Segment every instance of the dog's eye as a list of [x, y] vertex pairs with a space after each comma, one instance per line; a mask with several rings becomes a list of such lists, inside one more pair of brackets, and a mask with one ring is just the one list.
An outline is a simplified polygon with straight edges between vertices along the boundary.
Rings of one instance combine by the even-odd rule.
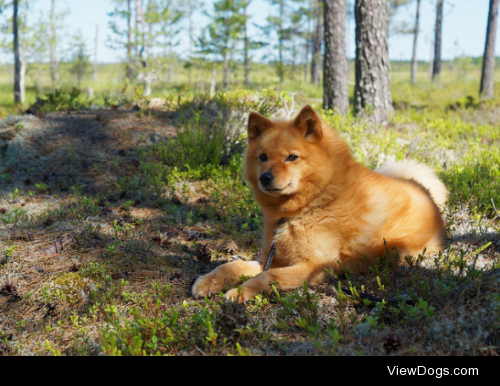
[[266, 162], [268, 159], [267, 155], [263, 154], [259, 156], [259, 158], [261, 162]]
[[288, 159], [288, 160], [292, 162], [296, 161], [299, 157], [295, 155], [293, 155], [293, 154], [289, 156]]

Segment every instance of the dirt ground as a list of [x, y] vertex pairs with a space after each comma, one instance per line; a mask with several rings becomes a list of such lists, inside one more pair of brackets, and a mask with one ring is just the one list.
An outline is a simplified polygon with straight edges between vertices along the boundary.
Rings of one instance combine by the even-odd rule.
[[[173, 285], [170, 304], [186, 302], [194, 308], [197, 304], [190, 296], [190, 285], [196, 277], [223, 262], [238, 258], [253, 259], [259, 248], [259, 235], [256, 231], [250, 237], [224, 233], [222, 225], [203, 220], [188, 227], [180, 225], [173, 214], [151, 206], [148, 200], [128, 196], [118, 182], [137, 173], [140, 165], [136, 149], [167, 140], [175, 135], [174, 119], [176, 113], [142, 114], [136, 111], [89, 111], [50, 113], [40, 118], [30, 115], [6, 118], [0, 122], [0, 154], [2, 158], [0, 189], [0, 213], [4, 220], [0, 225], [0, 330], [10, 343], [6, 346], [0, 335], [0, 354], [47, 355], [47, 349], [42, 343], [49, 340], [64, 354], [75, 354], [75, 330], [58, 326], [58, 321], [68, 319], [73, 312], [83, 317], [85, 313], [86, 294], [96, 285], [90, 281], [76, 284], [80, 286], [64, 300], [56, 301], [49, 294], [62, 276], [67, 280], [91, 264], [107, 262], [113, 281], [127, 279], [129, 292], [146, 293], [151, 282]], [[422, 329], [419, 323], [409, 326], [399, 321], [391, 323], [388, 315], [385, 328], [372, 329], [366, 321], [371, 311], [340, 305], [334, 286], [325, 284], [316, 289], [319, 323], [325, 327], [332, 319], [345, 329], [343, 342], [337, 349], [339, 354], [499, 354], [500, 335], [494, 328], [496, 316], [490, 296], [500, 288], [500, 239], [497, 220], [473, 219], [465, 207], [445, 213], [449, 223], [449, 248], [444, 257], [464, 252], [468, 272], [484, 272], [480, 281], [450, 288], [447, 300], [428, 292], [427, 299], [440, 307], [438, 315]], [[252, 348], [252, 354], [313, 354], [317, 349], [312, 341], [302, 340], [303, 332], [282, 333], [275, 330], [279, 318], [277, 305], [269, 304], [251, 315], [276, 343]], [[415, 267], [397, 267], [392, 272], [391, 281], [400, 281], [401, 292], [410, 296], [408, 288], [414, 278], [431, 283], [439, 270], [431, 259]], [[100, 319], [87, 330], [87, 354], [98, 355], [103, 353], [99, 341], [99, 330], [106, 322]], [[210, 205], [202, 190], [192, 185], [188, 204], [195, 208]], [[376, 278], [368, 275], [356, 279], [356, 284], [377, 295]], [[110, 244], [121, 237], [124, 243], [116, 250], [110, 250]], [[175, 351], [179, 355], [196, 355], [201, 352]], [[345, 327], [354, 320], [358, 323], [352, 330]], [[489, 242], [489, 247], [477, 253], [473, 253]], [[118, 305], [121, 310], [127, 307], [126, 302]]]

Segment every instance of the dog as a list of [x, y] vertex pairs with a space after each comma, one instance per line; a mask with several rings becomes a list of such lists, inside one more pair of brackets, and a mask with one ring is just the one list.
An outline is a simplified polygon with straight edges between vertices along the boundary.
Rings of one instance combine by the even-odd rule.
[[[246, 178], [251, 185], [255, 197], [263, 212], [264, 235], [260, 258], [255, 262], [236, 261], [222, 265], [208, 274], [197, 279], [192, 288], [192, 295], [197, 298], [219, 294], [226, 284], [233, 287], [225, 296], [226, 300], [245, 302], [252, 300], [258, 293], [270, 291], [270, 283], [278, 283], [282, 290], [299, 289], [305, 282], [312, 287], [330, 279], [328, 271], [340, 276], [348, 271], [352, 276], [365, 273], [384, 256], [394, 256], [397, 252], [401, 257], [435, 253], [444, 249], [446, 244], [446, 234], [440, 207], [446, 202], [448, 193], [446, 187], [429, 167], [410, 160], [388, 164], [375, 171], [366, 168], [354, 159], [349, 148], [335, 131], [322, 122], [310, 106], [305, 106], [295, 120], [273, 122], [256, 113], [250, 113], [248, 121], [248, 146], [246, 154]], [[269, 270], [263, 270], [274, 239], [276, 253]], [[242, 275], [252, 277], [238, 288]]]

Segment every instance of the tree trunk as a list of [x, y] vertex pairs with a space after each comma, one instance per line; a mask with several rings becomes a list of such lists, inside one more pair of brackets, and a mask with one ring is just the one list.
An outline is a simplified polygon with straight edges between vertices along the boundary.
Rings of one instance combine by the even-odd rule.
[[51, 85], [51, 89], [53, 93], [56, 87], [57, 69], [57, 40], [56, 29], [55, 0], [51, 0], [51, 28], [50, 51], [50, 67]]
[[173, 58], [171, 53], [169, 56], [169, 63], [168, 78], [168, 82], [172, 84], [174, 72], [174, 63]]
[[26, 41], [23, 39], [21, 51], [21, 59], [20, 80], [20, 97], [21, 103], [25, 103], [26, 101], [26, 74], [27, 68], [26, 49], [27, 51], [26, 45]]
[[284, 1], [281, 1], [280, 8], [280, 16], [279, 37], [279, 68], [280, 84], [284, 84], [284, 77], [285, 67], [283, 59], [283, 48], [284, 50], [283, 43], [284, 45], [283, 34], [284, 32], [283, 27], [285, 12], [285, 6]]
[[321, 48], [323, 36], [322, 35], [323, 26], [321, 12], [320, 0], [315, 0], [315, 18], [313, 35], [312, 50], [311, 78], [311, 83], [317, 85], [318, 85], [320, 80], [321, 62]]
[[93, 77], [94, 81], [97, 81], [98, 77], [98, 40], [99, 30], [99, 26], [97, 23], [96, 28], [95, 44], [94, 63], [94, 72]]
[[482, 72], [480, 91], [481, 97], [484, 99], [491, 99], [494, 95], [494, 83], [495, 61], [495, 47], [497, 30], [497, 26], [499, 6], [499, 0], [490, 0], [490, 7], [489, 11], [486, 41]]
[[387, 121], [389, 114], [392, 110], [392, 100], [390, 88], [390, 64], [388, 50], [388, 31], [389, 21], [386, 0], [356, 0], [355, 7], [356, 29], [356, 74], [355, 97], [354, 105], [356, 116], [367, 116], [375, 123], [381, 123]]
[[[193, 60], [192, 59], [193, 53], [194, 31], [193, 15], [194, 11], [194, 5], [192, 0], [187, 1], [189, 8], [188, 12], [189, 14], [189, 61]], [[191, 79], [191, 66], [189, 66], [188, 69], [188, 81], [192, 80]]]
[[442, 36], [442, 30], [443, 8], [443, 0], [438, 0], [437, 5], [437, 12], [435, 30], [434, 56], [433, 73], [433, 81], [439, 81], [439, 78], [441, 70], [441, 58]]
[[131, 0], [127, 0], [127, 19], [128, 35], [127, 40], [127, 66], [126, 73], [127, 79], [131, 80], [132, 78], [132, 37], [131, 16]]
[[229, 67], [227, 50], [224, 51], [223, 60], [223, 85], [224, 91], [227, 87], [229, 82]]
[[134, 62], [136, 70], [137, 71], [139, 71], [140, 61], [140, 32], [139, 28], [140, 18], [140, 0], [135, 0], [135, 34], [134, 32], [135, 38], [134, 46], [135, 50], [135, 58]]
[[305, 45], [305, 51], [304, 70], [304, 81], [307, 81], [309, 72], [308, 73], [309, 67], [308, 69], [309, 58], [309, 54], [311, 45], [308, 40]]
[[244, 82], [247, 87], [250, 83], [249, 76], [250, 69], [249, 56], [249, 43], [247, 27], [247, 21], [246, 4], [243, 9], [243, 13], [245, 18], [244, 27]]
[[214, 94], [215, 96], [216, 84], [216, 63], [214, 62], [213, 61], [212, 68], [211, 86], [210, 91], [210, 98], [213, 98]]
[[[148, 66], [148, 54], [146, 51], [146, 23], [145, 14], [144, 1], [142, 0], [140, 1], [141, 21], [142, 28], [141, 43], [142, 47], [141, 48], [140, 54], [140, 58], [142, 62], [142, 66], [145, 68], [149, 67]], [[146, 57], [146, 59], [143, 58]]]
[[344, 114], [349, 111], [348, 75], [348, 66], [346, 54], [346, 4], [345, 0], [324, 0], [325, 45], [324, 72], [323, 82], [324, 86], [324, 101], [323, 103], [325, 111], [337, 109], [339, 113]]
[[416, 22], [415, 25], [414, 35], [413, 52], [412, 63], [411, 80], [413, 84], [415, 84], [417, 79], [418, 62], [417, 55], [417, 46], [419, 30], [420, 9], [421, 5], [421, 0], [417, 0]]
[[19, 52], [19, 42], [18, 19], [18, 0], [13, 0], [13, 37], [14, 59], [15, 63], [14, 70], [14, 96], [15, 104], [21, 103], [21, 66]]

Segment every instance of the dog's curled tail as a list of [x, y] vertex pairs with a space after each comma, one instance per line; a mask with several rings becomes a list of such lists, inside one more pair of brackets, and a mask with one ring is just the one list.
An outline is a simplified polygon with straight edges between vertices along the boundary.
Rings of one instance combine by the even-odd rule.
[[438, 206], [442, 206], [446, 202], [448, 195], [448, 191], [444, 184], [439, 179], [433, 170], [427, 166], [412, 160], [406, 160], [402, 161], [384, 164], [374, 171], [391, 177], [409, 180], [413, 180], [428, 190], [433, 200]]

